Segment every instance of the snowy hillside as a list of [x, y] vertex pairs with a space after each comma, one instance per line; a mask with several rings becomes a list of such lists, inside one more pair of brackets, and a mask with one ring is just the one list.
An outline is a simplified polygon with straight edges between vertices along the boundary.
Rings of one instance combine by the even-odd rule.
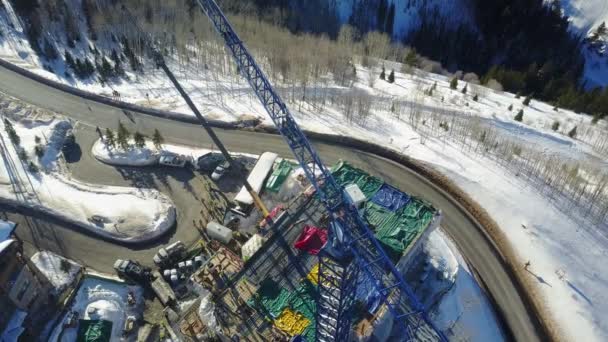
[[563, 0], [561, 3], [565, 13], [571, 20], [573, 28], [586, 35], [599, 26], [603, 22], [608, 22], [608, 1], [602, 0]]
[[[584, 37], [588, 37], [603, 23], [608, 24], [608, 1], [604, 0], [563, 0], [562, 5], [564, 12], [570, 19], [572, 25], [572, 29], [576, 34], [580, 34]], [[587, 49], [584, 53], [586, 58], [585, 77], [588, 83], [588, 87], [600, 86], [604, 86], [608, 85], [608, 52], [604, 46], [603, 50], [603, 56]], [[608, 37], [606, 37], [604, 44], [608, 44]]]

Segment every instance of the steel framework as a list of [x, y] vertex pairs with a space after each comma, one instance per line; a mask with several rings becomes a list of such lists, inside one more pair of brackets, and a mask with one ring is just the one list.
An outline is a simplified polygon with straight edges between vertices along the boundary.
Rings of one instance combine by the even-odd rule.
[[342, 257], [337, 259], [333, 254], [322, 253], [319, 258], [319, 294], [317, 304], [317, 341], [348, 341], [351, 333], [352, 306], [355, 300], [356, 286], [361, 273], [372, 284], [381, 300], [388, 308], [403, 335], [403, 340], [433, 340], [448, 341], [429, 320], [425, 310], [372, 233], [347, 194], [336, 182], [298, 125], [285, 104], [236, 33], [214, 0], [196, 0], [200, 7], [209, 18], [231, 52], [237, 65], [239, 71], [248, 82], [263, 105], [282, 136], [290, 147], [309, 180], [316, 190], [316, 194], [332, 216], [332, 227], [330, 231], [330, 239], [336, 241]]

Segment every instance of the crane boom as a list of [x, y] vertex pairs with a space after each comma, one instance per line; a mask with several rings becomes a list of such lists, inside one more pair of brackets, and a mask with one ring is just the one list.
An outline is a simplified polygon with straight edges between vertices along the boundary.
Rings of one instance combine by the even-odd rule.
[[[337, 260], [328, 255], [320, 256], [319, 295], [317, 305], [317, 341], [346, 341], [349, 337], [352, 314], [351, 307], [355, 298], [355, 285], [361, 272], [371, 282], [381, 300], [389, 309], [404, 335], [403, 340], [425, 339], [446, 341], [445, 336], [435, 328], [428, 318], [422, 305], [417, 299], [360, 215], [349, 196], [337, 183], [298, 125], [285, 104], [236, 33], [214, 0], [196, 0], [200, 7], [209, 18], [231, 52], [240, 72], [250, 85], [279, 131], [290, 147], [309, 180], [316, 190], [317, 195], [331, 215], [333, 222], [329, 234], [343, 236], [340, 247], [351, 256], [347, 259]], [[340, 279], [341, 285], [333, 286], [335, 279]], [[424, 325], [430, 329], [418, 329]]]

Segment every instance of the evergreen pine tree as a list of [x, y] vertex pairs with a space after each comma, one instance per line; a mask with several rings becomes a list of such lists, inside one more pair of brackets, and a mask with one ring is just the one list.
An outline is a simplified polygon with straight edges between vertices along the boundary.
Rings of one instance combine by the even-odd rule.
[[67, 66], [73, 69], [75, 68], [74, 60], [72, 56], [67, 49], [65, 52], [65, 62]]
[[465, 85], [462, 90], [463, 95], [464, 94], [467, 94], [468, 90], [468, 84], [465, 84]]
[[513, 104], [509, 105], [508, 110], [511, 111], [513, 110], [513, 105], [511, 105]]
[[88, 58], [85, 58], [84, 67], [85, 72], [84, 74], [85, 76], [83, 77], [88, 77], [92, 75], [95, 71], [95, 67], [92, 63]]
[[533, 96], [529, 95], [524, 99], [523, 104], [523, 105], [528, 106], [529, 106], [531, 101], [532, 97]]
[[417, 66], [419, 62], [417, 54], [415, 49], [411, 49], [406, 56], [405, 61], [405, 62], [408, 66], [415, 67]]
[[395, 81], [395, 74], [394, 70], [391, 70], [391, 73], [389, 74], [388, 81], [390, 83], [394, 83]]
[[380, 78], [381, 80], [385, 80], [386, 78], [385, 68], [383, 65], [382, 69], [382, 73], [381, 71]]
[[518, 122], [522, 122], [523, 120], [524, 112], [522, 108], [517, 114], [514, 119], [514, 120]]
[[453, 77], [450, 83], [450, 88], [454, 90], [456, 90], [458, 86], [458, 80], [455, 76], [454, 79]]
[[118, 131], [117, 134], [117, 138], [116, 140], [119, 146], [124, 150], [128, 149], [129, 145], [130, 133], [127, 129], [122, 123], [123, 122], [119, 121]]
[[42, 158], [45, 152], [44, 147], [40, 145], [36, 145], [34, 149], [35, 154], [39, 159]]
[[77, 77], [82, 79], [83, 77], [84, 79], [85, 70], [85, 66], [78, 57], [76, 60], [74, 70]]
[[152, 141], [154, 145], [157, 150], [161, 150], [162, 148], [162, 144], [164, 143], [164, 139], [158, 129], [155, 129], [153, 136]]
[[114, 148], [116, 147], [116, 143], [114, 133], [108, 128], [106, 128], [105, 135], [106, 145], [111, 147]]
[[568, 132], [568, 136], [573, 139], [575, 139], [577, 135], [577, 126], [576, 126]]
[[552, 130], [557, 132], [560, 126], [560, 122], [558, 121], [554, 121], [551, 128], [552, 128]]
[[479, 98], [477, 94], [475, 96], [474, 94], [473, 101], [478, 102]]
[[138, 131], [137, 130], [134, 134], [133, 138], [136, 146], [139, 148], [144, 148], [146, 144], [145, 137], [145, 136]]
[[20, 143], [20, 138], [16, 132], [12, 124], [9, 120], [5, 118], [4, 121], [5, 130], [9, 136], [9, 138], [14, 145], [19, 145]]
[[44, 48], [43, 46], [44, 51], [44, 55], [50, 60], [54, 60], [58, 58], [58, 53], [55, 47], [51, 44], [49, 40], [45, 38], [44, 41]]

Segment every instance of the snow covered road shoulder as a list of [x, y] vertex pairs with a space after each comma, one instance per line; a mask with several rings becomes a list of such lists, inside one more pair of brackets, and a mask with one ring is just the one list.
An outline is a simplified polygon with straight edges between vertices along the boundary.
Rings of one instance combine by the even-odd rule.
[[[176, 218], [176, 210], [171, 200], [156, 190], [97, 185], [84, 183], [71, 178], [59, 158], [65, 137], [71, 128], [69, 121], [53, 118], [39, 119], [33, 120], [12, 115], [17, 119], [13, 120], [5, 119], [0, 125], [0, 149], [2, 156], [0, 163], [0, 201], [10, 205], [30, 209], [53, 216], [78, 226], [90, 233], [115, 241], [136, 243], [156, 239], [174, 225]], [[15, 131], [18, 141], [9, 137], [11, 128], [7, 127], [6, 123]]]

